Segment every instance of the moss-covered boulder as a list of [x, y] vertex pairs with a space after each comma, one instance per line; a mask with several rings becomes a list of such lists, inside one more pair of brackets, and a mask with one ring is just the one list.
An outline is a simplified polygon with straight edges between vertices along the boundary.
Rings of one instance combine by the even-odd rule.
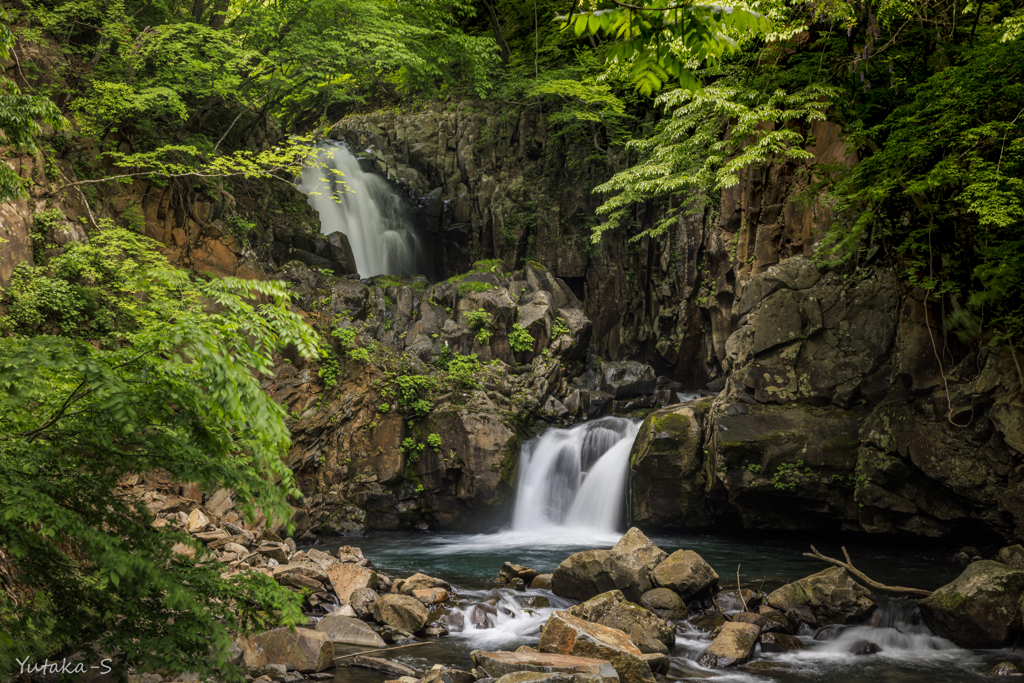
[[569, 613], [586, 621], [603, 625], [624, 632], [642, 653], [668, 653], [675, 642], [675, 628], [662, 618], [641, 606], [626, 600], [621, 591], [613, 590], [599, 595], [569, 609]]
[[1002, 647], [1010, 642], [1012, 630], [1019, 620], [1021, 596], [1024, 591], [1024, 571], [1013, 569], [999, 562], [985, 560], [971, 563], [958, 578], [935, 591], [932, 595], [919, 603], [925, 623], [940, 635], [963, 647], [972, 648]]
[[660, 587], [667, 588], [679, 594], [683, 600], [689, 600], [703, 593], [718, 583], [719, 577], [713, 568], [698, 554], [692, 550], [678, 550], [657, 565], [651, 575], [656, 585]]
[[866, 618], [877, 606], [868, 597], [870, 591], [853, 580], [844, 568], [834, 567], [785, 585], [770, 594], [767, 601], [769, 606], [783, 612], [790, 621], [819, 626], [856, 623]]
[[638, 523], [662, 526], [708, 526], [712, 521], [704, 502], [706, 481], [703, 442], [703, 426], [711, 403], [702, 403], [671, 406], [654, 412], [645, 419], [634, 442], [630, 456], [631, 470], [630, 475], [632, 511], [632, 519]]

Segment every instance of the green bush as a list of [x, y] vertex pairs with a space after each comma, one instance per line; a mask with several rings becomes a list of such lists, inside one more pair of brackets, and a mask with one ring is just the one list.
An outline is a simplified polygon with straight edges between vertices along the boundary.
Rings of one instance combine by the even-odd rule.
[[527, 330], [516, 323], [508, 337], [509, 342], [512, 349], [515, 353], [520, 353], [532, 351], [535, 343], [535, 339]]

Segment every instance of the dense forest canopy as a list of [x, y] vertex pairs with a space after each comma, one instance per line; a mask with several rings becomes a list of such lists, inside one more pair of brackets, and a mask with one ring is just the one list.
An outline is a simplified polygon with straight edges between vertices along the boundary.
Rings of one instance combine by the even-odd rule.
[[[0, 87], [0, 129], [12, 154], [74, 155], [77, 175], [91, 184], [135, 177], [186, 182], [197, 192], [230, 193], [236, 179], [271, 176], [292, 182], [311, 139], [346, 114], [390, 108], [413, 110], [439, 100], [452, 106], [484, 98], [513, 105], [540, 102], [550, 130], [614, 160], [612, 177], [595, 189], [604, 199], [593, 240], [612, 230], [658, 240], [673, 217], [642, 231], [635, 219], [638, 206], [670, 199], [683, 211], [711, 209], [745, 166], [807, 158], [812, 121], [839, 122], [860, 164], [823, 169], [812, 185], [837, 216], [816, 255], [823, 268], [855, 268], [880, 254], [947, 307], [946, 325], [974, 344], [1002, 341], [1016, 347], [1024, 335], [1024, 0], [958, 0], [757, 0], [727, 8], [653, 0], [643, 2], [550, 0], [6, 0], [0, 57], [36, 45], [55, 54], [55, 73], [25, 73], [15, 59]], [[280, 511], [295, 490], [280, 458], [289, 444], [281, 410], [260, 392], [252, 373], [267, 372], [270, 355], [291, 341], [313, 356], [318, 342], [288, 308], [288, 294], [279, 285], [199, 282], [157, 257], [154, 246], [128, 230], [104, 223], [91, 244], [18, 272], [2, 295], [0, 393], [0, 550], [34, 580], [39, 600], [19, 610], [0, 592], [0, 652], [51, 652], [95, 639], [125, 652], [132, 664], [218, 673], [225, 663], [209, 652], [224, 645], [228, 601], [254, 606], [242, 621], [290, 624], [300, 619], [295, 604], [267, 583], [230, 584], [209, 566], [183, 561], [171, 551], [176, 537], [151, 532], [145, 508], [113, 501], [117, 478], [93, 458], [98, 452], [124, 472], [159, 467], [201, 482], [232, 482], [252, 502]], [[18, 174], [0, 164], [0, 199], [24, 193]], [[149, 625], [141, 637], [114, 628], [127, 613]], [[153, 397], [172, 395], [173, 407]]]

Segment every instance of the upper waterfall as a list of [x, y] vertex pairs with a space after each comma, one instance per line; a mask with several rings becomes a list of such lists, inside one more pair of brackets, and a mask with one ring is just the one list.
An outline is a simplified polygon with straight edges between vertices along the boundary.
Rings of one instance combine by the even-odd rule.
[[624, 527], [630, 451], [640, 424], [626, 418], [606, 417], [567, 429], [553, 428], [524, 445], [520, 462], [512, 531], [536, 530], [583, 532], [587, 535], [619, 536]]
[[319, 212], [322, 235], [340, 231], [349, 238], [359, 275], [364, 278], [382, 274], [406, 277], [414, 275], [421, 246], [408, 218], [402, 201], [383, 178], [362, 170], [356, 157], [343, 145], [329, 141], [319, 141], [310, 157], [310, 161], [303, 170], [299, 190], [308, 195], [308, 202]]

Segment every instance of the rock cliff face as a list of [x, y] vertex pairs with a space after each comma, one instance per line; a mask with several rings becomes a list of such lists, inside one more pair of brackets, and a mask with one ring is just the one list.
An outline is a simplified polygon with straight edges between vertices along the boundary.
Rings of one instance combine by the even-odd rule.
[[[593, 140], [575, 141], [550, 131], [538, 106], [512, 107], [484, 102], [448, 110], [438, 106], [416, 113], [384, 113], [346, 118], [330, 133], [364, 154], [366, 166], [393, 180], [415, 206], [420, 229], [433, 236], [435, 268], [445, 276], [464, 271], [474, 259], [497, 258], [513, 269], [529, 258], [540, 262], [568, 284], [583, 301], [585, 313], [593, 321], [595, 350], [603, 359], [642, 359], [694, 389], [724, 374], [725, 342], [735, 327], [745, 282], [790, 255], [809, 255], [831, 213], [820, 203], [807, 208], [795, 198], [816, 164], [854, 163], [835, 124], [817, 121], [809, 132], [817, 142], [807, 150], [815, 156], [804, 164], [744, 170], [739, 184], [706, 202], [709, 208], [697, 216], [681, 215], [663, 239], [629, 242], [630, 234], [608, 233], [600, 244], [591, 244], [590, 235], [601, 198], [590, 191], [626, 164], [625, 153], [612, 147], [602, 148], [602, 131], [595, 127]], [[640, 206], [634, 223], [642, 229], [655, 223], [671, 206]]]
[[[432, 285], [423, 279], [399, 280], [384, 276], [368, 280], [340, 279], [315, 272], [299, 262], [290, 262], [277, 274], [291, 280], [313, 322], [333, 331], [336, 374], [328, 381], [329, 360], [307, 365], [297, 355], [278, 366], [263, 387], [290, 411], [295, 444], [287, 463], [297, 474], [314, 530], [322, 533], [376, 529], [459, 527], [479, 528], [498, 522], [515, 478], [521, 435], [536, 420], [570, 421], [587, 416], [587, 403], [572, 380], [582, 372], [592, 329], [572, 291], [537, 263], [508, 274], [495, 262], [478, 263], [470, 273]], [[466, 372], [456, 374], [459, 362]]]
[[[647, 419], [633, 452], [633, 520], [651, 525], [698, 526], [727, 523], [749, 528], [834, 529], [940, 536], [961, 532], [1018, 537], [1024, 532], [1024, 490], [1020, 486], [1024, 423], [1018, 364], [1005, 347], [968, 349], [941, 328], [941, 306], [901, 282], [896, 272], [879, 267], [822, 274], [809, 259], [818, 238], [833, 217], [824, 202], [797, 202], [816, 164], [855, 163], [834, 123], [813, 123], [812, 159], [799, 166], [773, 164], [743, 171], [738, 185], [724, 191], [701, 216], [681, 216], [665, 238], [628, 243], [628, 235], [607, 234], [599, 246], [587, 242], [598, 200], [588, 190], [624, 163], [613, 149], [599, 161], [579, 162], [586, 154], [549, 130], [536, 108], [502, 109], [485, 105], [407, 114], [375, 114], [344, 119], [331, 134], [366, 152], [366, 164], [394, 180], [416, 206], [421, 229], [436, 236], [435, 264], [441, 272], [459, 272], [472, 258], [498, 258], [511, 267], [529, 257], [545, 265], [575, 291], [593, 325], [594, 348], [602, 358], [646, 360], [686, 385], [722, 389], [718, 400], [664, 409]], [[671, 207], [647, 206], [639, 208], [635, 223], [643, 228]]]
[[[878, 268], [856, 280], [837, 274], [822, 275], [804, 258], [791, 258], [755, 277], [747, 286], [738, 328], [727, 341], [727, 382], [718, 399], [656, 411], [645, 423], [633, 451], [634, 521], [655, 524], [710, 525], [714, 519], [735, 519], [743, 528], [847, 530], [942, 537], [955, 533], [1018, 539], [1024, 531], [1020, 430], [1024, 420], [1017, 373], [1008, 348], [964, 348], [935, 325], [941, 311], [925, 312], [921, 295], [902, 286], [892, 272]], [[668, 488], [658, 483], [664, 477], [681, 483]]]

